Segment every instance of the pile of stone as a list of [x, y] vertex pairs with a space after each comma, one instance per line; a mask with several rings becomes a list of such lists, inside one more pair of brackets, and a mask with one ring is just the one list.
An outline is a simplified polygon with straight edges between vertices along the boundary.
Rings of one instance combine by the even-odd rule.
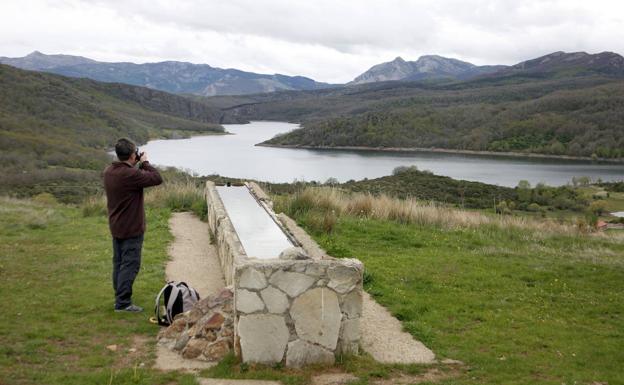
[[208, 361], [218, 361], [231, 351], [234, 345], [233, 306], [233, 293], [231, 289], [225, 287], [218, 294], [201, 300], [189, 311], [177, 315], [170, 326], [161, 330], [158, 335], [158, 343], [172, 350], [180, 352], [184, 358]]

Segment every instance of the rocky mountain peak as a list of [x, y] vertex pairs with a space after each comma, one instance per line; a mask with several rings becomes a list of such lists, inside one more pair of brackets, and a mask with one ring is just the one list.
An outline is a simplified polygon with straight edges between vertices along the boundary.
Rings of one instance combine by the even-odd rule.
[[399, 57], [390, 62], [382, 63], [374, 66], [353, 80], [350, 84], [359, 84], [373, 82], [393, 80], [413, 80], [443, 78], [460, 79], [465, 79], [483, 73], [495, 72], [499, 67], [490, 66], [478, 67], [473, 64], [452, 58], [448, 58], [438, 55], [423, 55], [415, 61], [406, 61]]

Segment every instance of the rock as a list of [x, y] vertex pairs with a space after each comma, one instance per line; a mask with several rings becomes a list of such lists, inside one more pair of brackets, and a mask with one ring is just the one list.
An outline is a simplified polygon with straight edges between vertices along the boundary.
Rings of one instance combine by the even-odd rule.
[[362, 314], [362, 303], [363, 305], [362, 295], [361, 291], [357, 290], [353, 290], [353, 291], [346, 295], [345, 295], [343, 299], [342, 310], [348, 318], [359, 318]]
[[186, 329], [187, 323], [186, 319], [182, 317], [182, 318], [175, 319], [171, 325], [167, 328], [177, 333], [181, 333], [182, 332]]
[[201, 309], [198, 308], [198, 307], [194, 307], [188, 312], [188, 316], [186, 318], [187, 323], [190, 327], [190, 325], [194, 325], [200, 319], [204, 316], [204, 314]]
[[324, 288], [315, 288], [303, 294], [294, 300], [290, 310], [290, 314], [295, 323], [295, 328], [299, 337], [307, 341], [321, 345], [333, 351], [336, 347], [339, 334], [342, 315], [339, 307], [337, 295], [331, 290]]
[[187, 334], [192, 337], [197, 337], [201, 336], [202, 330], [201, 324], [199, 322], [201, 322], [201, 320], [189, 329], [188, 330], [186, 334]]
[[222, 290], [214, 297], [210, 298], [209, 304], [211, 309], [219, 305], [225, 304], [231, 301], [231, 300], [234, 296], [234, 294], [230, 288], [228, 287], [227, 287]]
[[184, 348], [190, 339], [190, 335], [187, 333], [182, 333], [176, 340], [174, 345], [173, 346], [173, 350], [180, 351]]
[[241, 315], [238, 324], [238, 335], [240, 339], [241, 352], [243, 362], [253, 362], [267, 364], [272, 364], [282, 361], [289, 337], [289, 332], [284, 319], [282, 316], [267, 314], [256, 314], [252, 315]]
[[340, 335], [340, 343], [339, 352], [342, 354], [357, 354], [359, 350], [360, 326], [360, 321], [359, 317], [354, 319], [348, 319], [343, 321], [341, 330]]
[[315, 287], [316, 286], [319, 287], [323, 287], [327, 286], [328, 282], [328, 280], [324, 279], [319, 279], [316, 283]]
[[193, 339], [189, 340], [182, 352], [183, 358], [190, 359], [197, 358], [203, 351], [208, 343], [206, 340], [193, 338]]
[[181, 313], [174, 315], [173, 319], [174, 321], [178, 319], [185, 319], [188, 315], [189, 311]]
[[210, 342], [215, 341], [217, 338], [217, 333], [213, 330], [209, 330], [203, 329], [201, 335], [201, 337], [205, 339]]
[[324, 265], [319, 263], [310, 263], [306, 268], [305, 272], [306, 274], [307, 275], [316, 277], [320, 277], [324, 275], [326, 270]]
[[176, 339], [182, 332], [176, 330], [176, 328], [168, 327], [166, 327], [161, 330], [158, 335], [158, 339]]
[[218, 313], [214, 313], [213, 315], [208, 318], [208, 319], [203, 325], [204, 330], [216, 329], [220, 329], [225, 319], [222, 314]]
[[286, 358], [286, 366], [298, 368], [306, 365], [315, 364], [333, 364], [335, 360], [335, 357], [333, 353], [319, 346], [300, 340], [296, 340], [289, 343]]
[[290, 260], [303, 260], [308, 259], [310, 258], [301, 247], [289, 247], [291, 248], [284, 249], [279, 255], [279, 259]]
[[116, 352], [118, 350], [118, 346], [115, 344], [111, 345], [106, 346], [106, 349], [111, 350], [109, 351]]
[[251, 267], [246, 267], [243, 271], [239, 279], [239, 283], [238, 287], [242, 288], [255, 289], [262, 289], [267, 286], [267, 282], [264, 274], [256, 269]]
[[342, 327], [340, 335], [341, 340], [350, 342], [359, 340], [360, 330], [360, 318], [350, 319], [346, 320], [342, 323]]
[[269, 287], [263, 290], [262, 290], [260, 294], [267, 308], [270, 313], [275, 313], [280, 314], [284, 312], [288, 308], [289, 302], [287, 297], [284, 293], [277, 289], [273, 287]]
[[207, 360], [212, 361], [220, 361], [226, 354], [230, 352], [231, 348], [229, 343], [225, 340], [220, 340], [215, 342], [208, 345], [205, 349], [203, 353]]
[[328, 268], [328, 275], [330, 279], [328, 286], [333, 289], [337, 292], [343, 294], [348, 292], [352, 290], [360, 280], [361, 274], [360, 270], [352, 266], [339, 265]]
[[291, 297], [295, 297], [307, 290], [316, 281], [315, 277], [311, 277], [301, 273], [289, 272], [285, 272], [281, 270], [278, 270], [271, 276], [270, 281], [271, 284], [277, 287], [286, 293]]
[[246, 313], [252, 313], [258, 311], [264, 310], [264, 304], [260, 298], [257, 293], [246, 290], [241, 289], [237, 290], [236, 297], [236, 309], [241, 312]]
[[344, 385], [355, 381], [359, 378], [350, 373], [324, 373], [311, 377], [311, 385]]
[[453, 359], [447, 358], [440, 361], [442, 364], [449, 365], [463, 365], [465, 364], [461, 361]]
[[212, 303], [213, 299], [212, 297], [208, 297], [203, 299], [196, 303], [194, 307], [198, 308], [203, 314], [205, 314], [209, 312], [213, 306]]

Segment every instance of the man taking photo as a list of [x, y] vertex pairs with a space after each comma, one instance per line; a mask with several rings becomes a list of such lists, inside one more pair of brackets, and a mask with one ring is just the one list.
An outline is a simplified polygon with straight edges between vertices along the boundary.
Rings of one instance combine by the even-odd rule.
[[115, 145], [115, 151], [119, 161], [114, 162], [104, 170], [104, 186], [107, 198], [109, 225], [113, 240], [113, 271], [112, 278], [115, 295], [115, 312], [142, 312], [142, 308], [132, 303], [132, 289], [134, 281], [140, 269], [143, 238], [146, 227], [145, 222], [144, 199], [143, 188], [162, 184], [162, 178], [157, 170], [150, 165], [144, 152], [139, 154], [137, 147], [130, 139], [120, 138]]

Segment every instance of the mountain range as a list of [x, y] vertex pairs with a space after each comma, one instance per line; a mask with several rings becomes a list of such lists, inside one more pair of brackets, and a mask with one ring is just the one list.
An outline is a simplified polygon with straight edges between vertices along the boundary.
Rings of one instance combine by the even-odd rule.
[[[247, 72], [236, 69], [221, 69], [205, 64], [171, 61], [139, 64], [123, 62], [115, 63], [101, 62], [80, 56], [64, 55], [48, 55], [35, 51], [28, 55], [18, 58], [0, 57], [0, 63], [28, 70], [49, 72], [71, 77], [88, 78], [99, 81], [123, 83], [151, 88], [172, 93], [206, 96], [225, 95], [241, 95], [267, 93], [278, 91], [299, 91], [316, 90], [339, 87], [343, 85], [323, 83], [303, 76], [272, 75]], [[624, 57], [612, 52], [590, 54], [583, 52], [566, 53], [560, 51], [510, 66], [502, 65], [488, 65], [478, 66], [468, 62], [436, 55], [423, 55], [415, 61], [407, 61], [400, 57], [388, 62], [375, 65], [345, 85], [349, 86], [388, 81], [418, 81], [439, 80], [462, 81], [480, 78], [507, 76], [521, 74], [546, 76], [563, 72], [567, 75], [592, 73], [611, 76], [624, 76]]]
[[169, 61], [139, 64], [124, 62], [113, 63], [101, 62], [80, 56], [62, 55], [48, 55], [35, 51], [26, 56], [17, 58], [0, 57], [0, 63], [9, 65], [23, 69], [49, 72], [71, 77], [86, 78], [106, 82], [117, 82], [146, 87], [177, 94], [192, 94], [204, 96], [249, 94], [271, 92], [279, 90], [307, 90], [327, 88], [333, 86], [326, 83], [317, 82], [309, 78], [301, 76], [290, 76], [279, 74], [260, 74], [233, 69], [224, 69], [213, 67], [207, 64], [196, 64], [185, 62]]
[[604, 52], [596, 54], [590, 54], [583, 52], [566, 53], [559, 51], [538, 58], [525, 61], [512, 66], [498, 65], [491, 65], [477, 66], [473, 64], [455, 59], [434, 55], [421, 56], [417, 61], [406, 61], [399, 57], [390, 62], [382, 63], [374, 66], [354, 79], [350, 84], [360, 84], [385, 81], [411, 81], [437, 79], [466, 80], [489, 76], [507, 76], [520, 73], [535, 74], [550, 74], [562, 71], [568, 71], [570, 75], [577, 73], [594, 73], [617, 76], [624, 76], [624, 56], [611, 52]]

